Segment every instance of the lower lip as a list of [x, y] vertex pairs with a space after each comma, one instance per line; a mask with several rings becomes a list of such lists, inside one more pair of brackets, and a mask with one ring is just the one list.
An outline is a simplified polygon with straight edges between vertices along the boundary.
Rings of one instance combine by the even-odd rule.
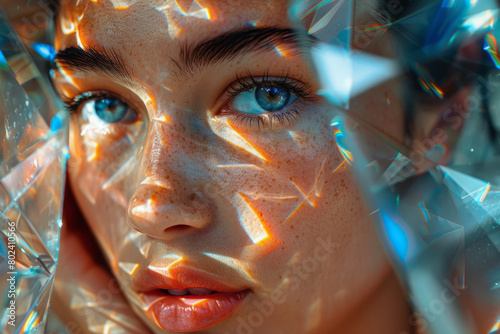
[[213, 294], [202, 296], [187, 295], [183, 296], [174, 296], [158, 291], [143, 294], [146, 300], [152, 301], [147, 311], [148, 317], [160, 327], [165, 330], [170, 331], [176, 331], [180, 332], [201, 330], [216, 324], [231, 316], [243, 302], [249, 290], [237, 292], [217, 292]]

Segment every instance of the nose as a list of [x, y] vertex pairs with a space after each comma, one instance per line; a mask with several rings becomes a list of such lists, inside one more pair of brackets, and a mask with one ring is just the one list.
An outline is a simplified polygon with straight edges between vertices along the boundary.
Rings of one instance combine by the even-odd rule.
[[150, 179], [139, 186], [129, 203], [128, 210], [128, 220], [132, 228], [142, 233], [152, 237], [167, 240], [174, 239], [200, 230], [208, 226], [212, 218], [211, 206], [209, 201], [205, 195], [201, 192], [192, 192], [188, 195], [180, 191], [176, 191], [171, 187], [166, 187], [163, 185], [149, 184]]
[[[186, 133], [176, 135], [175, 129], [167, 129], [157, 126], [150, 131], [144, 151], [142, 167], [142, 180], [129, 202], [127, 216], [129, 224], [132, 228], [142, 233], [158, 239], [170, 240], [194, 233], [208, 226], [213, 217], [214, 206], [212, 202], [204, 192], [202, 185], [207, 176], [202, 174], [207, 170], [203, 166], [203, 155], [197, 154], [197, 147], [192, 145], [186, 139]], [[184, 140], [175, 137], [182, 134]]]

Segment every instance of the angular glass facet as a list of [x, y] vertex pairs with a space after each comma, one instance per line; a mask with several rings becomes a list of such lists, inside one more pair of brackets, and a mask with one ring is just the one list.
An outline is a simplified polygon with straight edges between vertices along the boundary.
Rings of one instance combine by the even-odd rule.
[[0, 11], [0, 107], [0, 229], [2, 237], [0, 244], [0, 279], [1, 309], [0, 333], [44, 333], [48, 310], [57, 262], [66, 159], [68, 154], [67, 145], [67, 129], [63, 114], [57, 114], [60, 109], [47, 81], [40, 73], [21, 43], [12, 30], [4, 14]]
[[[497, 43], [500, 24], [498, 1], [435, 0], [380, 2], [380, 7], [374, 7], [375, 1], [295, 1], [290, 11], [292, 19], [313, 38], [305, 44], [322, 84], [323, 94], [336, 112], [331, 130], [342, 134], [337, 138], [339, 149], [346, 153], [369, 199], [377, 210], [379, 231], [416, 309], [425, 319], [426, 328], [433, 333], [451, 333], [496, 332], [500, 315], [500, 181], [499, 83], [500, 65]], [[385, 100], [386, 110], [375, 112], [370, 109]], [[347, 8], [341, 15], [339, 7], [351, 8], [352, 16]]]

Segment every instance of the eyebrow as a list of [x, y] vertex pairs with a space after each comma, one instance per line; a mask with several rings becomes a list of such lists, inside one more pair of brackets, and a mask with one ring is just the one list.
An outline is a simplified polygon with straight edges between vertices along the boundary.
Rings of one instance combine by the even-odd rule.
[[[271, 51], [282, 45], [287, 45], [294, 55], [299, 53], [299, 42], [311, 41], [310, 37], [302, 39], [292, 28], [268, 27], [246, 27], [225, 33], [194, 45], [185, 44], [181, 46], [178, 60], [169, 58], [179, 69], [181, 75], [192, 75], [197, 70], [226, 61], [230, 61], [241, 55], [251, 52], [262, 52]], [[100, 48], [90, 46], [85, 49], [78, 47], [69, 47], [58, 52], [55, 58], [56, 64], [61, 67], [84, 72], [93, 72], [117, 79], [130, 85], [134, 85], [133, 74], [120, 55], [112, 49]]]
[[188, 70], [192, 72], [196, 69], [199, 69], [225, 61], [232, 60], [238, 56], [251, 52], [265, 52], [275, 50], [278, 46], [287, 45], [294, 53], [298, 53], [299, 47], [299, 36], [294, 30], [289, 28], [269, 27], [246, 27], [240, 29], [222, 34], [193, 46], [185, 44], [181, 49], [179, 58], [182, 65], [176, 62], [178, 67], [182, 70]]
[[92, 72], [117, 79], [129, 85], [133, 85], [133, 75], [131, 71], [118, 53], [111, 49], [97, 48], [93, 46], [90, 46], [85, 49], [78, 47], [69, 47], [57, 53], [55, 59], [56, 66], [82, 72]]

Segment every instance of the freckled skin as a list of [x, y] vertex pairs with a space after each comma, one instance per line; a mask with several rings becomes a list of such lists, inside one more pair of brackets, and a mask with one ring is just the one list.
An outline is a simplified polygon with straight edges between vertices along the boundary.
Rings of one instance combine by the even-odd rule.
[[[344, 319], [357, 313], [371, 299], [390, 269], [367, 209], [356, 187], [349, 165], [338, 150], [330, 123], [330, 112], [318, 98], [301, 103], [298, 120], [293, 124], [278, 125], [272, 130], [261, 131], [242, 122], [235, 123], [232, 135], [239, 135], [263, 156], [265, 160], [227, 136], [214, 130], [222, 118], [235, 116], [216, 114], [224, 102], [217, 98], [238, 74], [262, 75], [267, 70], [277, 76], [289, 72], [289, 77], [306, 82], [313, 92], [319, 90], [304, 59], [299, 56], [283, 58], [276, 53], [246, 55], [195, 73], [188, 79], [179, 76], [177, 68], [167, 59], [177, 57], [182, 42], [192, 44], [252, 22], [270, 26], [290, 27], [286, 16], [288, 1], [199, 1], [200, 5], [210, 9], [211, 20], [182, 16], [168, 1], [139, 1], [126, 9], [115, 9], [108, 0], [99, 0], [79, 9], [83, 15], [79, 22], [66, 13], [76, 9], [66, 2], [62, 9], [56, 41], [58, 50], [77, 45], [111, 48], [121, 55], [134, 74], [134, 80], [141, 88], [130, 89], [96, 75], [67, 72], [74, 77], [73, 91], [110, 90], [139, 105], [140, 120], [134, 125], [115, 126], [113, 136], [97, 131], [95, 137], [80, 135], [84, 122], [75, 117], [72, 127], [71, 154], [70, 182], [79, 204], [136, 314], [156, 333], [164, 333], [140, 307], [140, 297], [130, 286], [132, 278], [118, 268], [118, 262], [139, 263], [139, 271], [168, 253], [182, 255], [197, 269], [220, 273], [231, 284], [252, 289], [252, 294], [234, 316], [206, 329], [203, 333], [234, 332], [240, 315], [244, 318], [256, 309], [253, 303], [269, 299], [278, 288], [284, 292], [286, 303], [275, 304], [275, 310], [255, 332], [261, 333], [348, 333]], [[240, 223], [236, 199], [238, 192], [247, 196], [255, 214], [253, 221], [263, 226], [269, 237], [261, 243], [254, 243]], [[232, 257], [240, 261], [256, 281], [249, 283], [223, 263], [207, 262], [204, 252]], [[371, 115], [386, 113], [385, 95], [377, 93], [372, 96], [364, 96], [354, 103], [361, 113], [369, 103]], [[324, 262], [314, 258], [319, 238], [332, 241], [335, 247]], [[292, 283], [308, 259], [319, 263], [296, 290]], [[61, 29], [68, 17], [73, 18], [77, 32], [64, 33]], [[393, 119], [387, 128], [396, 136], [400, 136], [401, 120]], [[174, 39], [169, 35], [168, 28], [172, 23], [183, 29]], [[138, 248], [140, 243], [151, 243], [149, 253], [143, 256]], [[94, 160], [87, 157], [95, 151], [95, 143], [100, 147]], [[163, 115], [168, 116], [168, 122], [152, 120]], [[311, 324], [312, 308], [319, 320]], [[391, 107], [398, 108], [398, 100], [395, 96]], [[161, 10], [155, 9], [168, 4], [172, 6]], [[228, 168], [220, 165], [241, 166]]]

